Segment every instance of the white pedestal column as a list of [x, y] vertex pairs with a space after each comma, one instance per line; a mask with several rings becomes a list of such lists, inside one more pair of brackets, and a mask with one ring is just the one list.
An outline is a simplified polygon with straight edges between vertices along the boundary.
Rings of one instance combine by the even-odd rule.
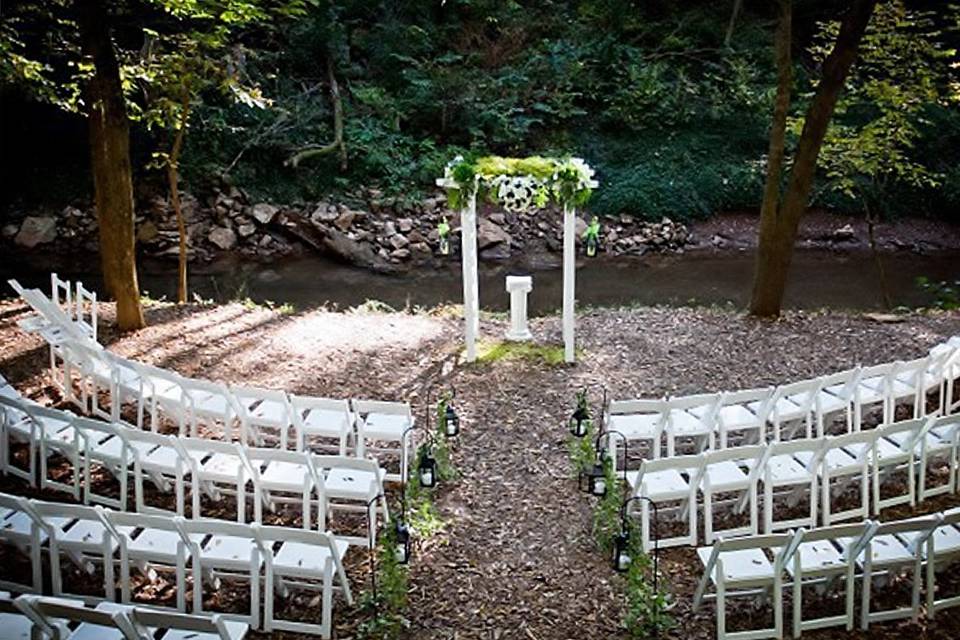
[[574, 335], [575, 321], [574, 315], [575, 307], [575, 208], [565, 204], [564, 208], [563, 233], [563, 300], [562, 321], [564, 345], [564, 356], [565, 362], [571, 363], [575, 361], [575, 339]]
[[466, 208], [461, 211], [462, 269], [463, 279], [466, 358], [467, 362], [474, 362], [476, 358], [476, 340], [479, 330], [479, 313], [477, 257], [476, 195], [470, 199]]
[[513, 341], [523, 341], [532, 339], [532, 335], [527, 326], [527, 297], [532, 288], [532, 278], [528, 276], [506, 276], [506, 290], [510, 293], [511, 311], [511, 324], [506, 333], [506, 339]]

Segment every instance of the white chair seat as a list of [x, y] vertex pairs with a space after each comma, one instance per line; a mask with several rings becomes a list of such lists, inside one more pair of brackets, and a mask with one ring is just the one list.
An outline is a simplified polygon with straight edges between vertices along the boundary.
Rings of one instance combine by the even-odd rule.
[[[175, 472], [177, 462], [180, 460], [180, 455], [174, 447], [164, 446], [159, 446], [148, 453], [142, 458], [141, 465], [145, 470], [171, 474]], [[183, 471], [185, 473], [189, 472], [185, 465]]]
[[859, 398], [862, 403], [872, 403], [884, 400], [885, 396], [885, 386], [884, 377], [875, 377], [861, 380], [858, 389]]
[[899, 398], [910, 397], [916, 393], [916, 388], [912, 383], [908, 383], [895, 378], [891, 385], [892, 389], [893, 397]]
[[249, 479], [249, 473], [239, 458], [235, 456], [221, 453], [215, 453], [202, 463], [202, 475], [205, 480], [220, 482], [235, 482], [238, 476], [242, 479]]
[[329, 497], [345, 499], [359, 499], [366, 500], [371, 498], [379, 493], [379, 484], [377, 476], [372, 472], [346, 468], [332, 468], [327, 473], [324, 484], [325, 492]]
[[[172, 565], [176, 562], [177, 548], [181, 538], [178, 532], [148, 528], [143, 530], [127, 544], [131, 559]], [[205, 534], [189, 534], [190, 540], [199, 544], [203, 541]]]
[[[76, 548], [84, 548], [99, 549], [106, 529], [102, 523], [89, 520], [79, 520], [56, 538], [61, 545]], [[130, 533], [134, 527], [121, 527], [117, 530], [122, 533]], [[112, 549], [117, 549], [119, 543], [116, 539], [110, 539]]]
[[832, 413], [846, 409], [849, 403], [840, 397], [846, 388], [846, 385], [834, 385], [823, 390], [817, 394], [817, 398], [815, 406], [819, 405], [820, 410], [825, 413]]
[[[806, 576], [835, 572], [837, 569], [846, 565], [842, 553], [828, 540], [818, 540], [810, 542], [801, 542], [797, 549], [800, 561], [802, 573]], [[792, 560], [787, 565], [787, 569], [791, 576], [795, 576], [795, 566]], [[774, 553], [778, 553], [779, 549], [773, 549]]]
[[366, 418], [363, 429], [365, 438], [380, 440], [400, 440], [404, 431], [410, 426], [410, 420], [407, 416], [396, 414], [383, 414], [371, 413]]
[[[91, 446], [93, 457], [99, 460], [120, 464], [124, 448], [123, 441], [120, 437], [111, 437], [106, 440]], [[131, 465], [133, 462], [134, 451], [138, 453], [142, 456], [149, 454], [154, 448], [152, 443], [136, 441], [130, 443], [130, 447], [127, 451], [127, 464]]]
[[[781, 397], [773, 404], [771, 415], [776, 416], [782, 421], [788, 421], [805, 417], [806, 413], [803, 411], [801, 406], [787, 397]], [[759, 410], [759, 402], [755, 402], [750, 405], [751, 409]], [[798, 394], [795, 397], [801, 396], [805, 394]]]
[[[823, 459], [828, 469], [832, 472], [850, 470], [860, 468], [854, 457], [842, 449], [836, 448], [828, 450]], [[813, 452], [807, 451], [802, 451], [797, 453], [795, 457], [805, 465], [809, 463], [813, 456]]]
[[[934, 543], [934, 551], [936, 555], [945, 554], [952, 554], [960, 552], [960, 529], [951, 525], [944, 525], [937, 528], [932, 535]], [[900, 536], [907, 544], [913, 544], [916, 537], [920, 535], [918, 532], [907, 532]], [[926, 557], [926, 546], [923, 550], [924, 557]]]
[[[872, 562], [875, 569], [878, 565], [891, 564], [900, 564], [911, 561], [914, 556], [906, 546], [897, 536], [891, 534], [875, 535], [871, 540], [871, 550]], [[838, 541], [846, 548], [854, 539], [851, 538], [842, 538]], [[857, 564], [862, 567], [864, 559], [864, 554], [862, 550], [857, 559]]]
[[655, 500], [662, 499], [674, 499], [688, 496], [690, 488], [689, 483], [677, 469], [666, 469], [647, 473], [643, 476], [641, 494]]
[[[898, 431], [883, 437], [893, 443], [896, 447], [900, 448], [915, 434], [905, 431]], [[945, 445], [949, 446], [949, 443], [945, 443], [932, 431], [928, 431], [925, 435], [924, 439], [929, 450]], [[922, 447], [919, 441], [915, 447], [915, 451], [919, 453]]]
[[[723, 563], [725, 583], [729, 584], [739, 582], [751, 582], [761, 580], [772, 580], [774, 575], [773, 566], [762, 549], [753, 548], [740, 550], [721, 552], [718, 561]], [[711, 547], [697, 548], [697, 553], [703, 565], [707, 566], [712, 551]], [[710, 576], [716, 583], [716, 566]]]
[[309, 471], [305, 465], [284, 461], [270, 461], [267, 466], [261, 473], [261, 484], [265, 489], [279, 491], [300, 490], [308, 486], [311, 480]]
[[347, 422], [346, 415], [343, 411], [337, 411], [325, 409], [309, 409], [302, 421], [304, 433], [312, 435], [319, 435], [333, 437], [338, 437], [345, 431], [349, 430], [349, 425], [345, 424]]
[[670, 427], [674, 435], [678, 436], [693, 435], [700, 435], [708, 433], [713, 429], [713, 425], [706, 424], [698, 417], [686, 411], [680, 410], [672, 410], [670, 413]]
[[[741, 405], [728, 405], [720, 408], [718, 415], [719, 419], [728, 429], [754, 425], [758, 424], [759, 419], [756, 413], [745, 406]], [[697, 412], [697, 415], [703, 415], [705, 411]]]
[[[805, 466], [793, 456], [789, 455], [779, 455], [770, 457], [765, 468], [768, 473], [771, 480], [775, 483], [809, 479], [811, 475]], [[809, 462], [809, 456], [806, 461]]]
[[729, 459], [728, 460], [706, 465], [704, 471], [705, 480], [709, 482], [710, 487], [715, 491], [722, 491], [727, 488], [741, 487], [748, 480], [748, 476], [739, 465]]
[[65, 640], [124, 640], [125, 636], [121, 630], [115, 628], [105, 627], [88, 623], [81, 623]]
[[[249, 570], [251, 553], [256, 546], [255, 541], [249, 538], [223, 535], [213, 535], [203, 546], [201, 552], [204, 564], [210, 563], [218, 567], [245, 571]], [[262, 564], [264, 558], [260, 555], [260, 563]]]
[[12, 640], [31, 640], [33, 625], [29, 618], [23, 615], [12, 613], [0, 613], [0, 627], [3, 631], [3, 637]]
[[661, 416], [656, 414], [619, 414], [610, 416], [608, 426], [610, 431], [615, 431], [620, 433], [629, 440], [634, 439], [649, 439], [656, 436], [658, 426], [661, 420]]
[[[220, 635], [216, 633], [201, 632], [179, 629], [173, 629], [166, 632], [163, 636], [163, 640], [222, 640]], [[246, 636], [249, 628], [248, 624], [243, 622], [223, 619], [222, 621], [226, 630], [230, 640], [240, 640]]]
[[275, 425], [280, 427], [287, 426], [289, 418], [284, 404], [275, 400], [265, 399], [249, 411], [249, 415], [259, 423]]
[[[285, 576], [300, 577], [309, 577], [323, 571], [325, 566], [331, 559], [330, 551], [326, 548], [295, 542], [284, 542], [274, 558], [273, 567]], [[334, 543], [341, 560], [350, 546], [345, 540], [337, 539]]]
[[[882, 437], [877, 439], [877, 454], [880, 459], [888, 459], [894, 457], [906, 455], [896, 444]], [[865, 448], [869, 448], [871, 445], [864, 443], [856, 443], [844, 449], [853, 457], [859, 457]]]
[[199, 394], [193, 400], [192, 404], [194, 411], [201, 414], [213, 416], [222, 416], [230, 413], [230, 405], [227, 399], [223, 396], [219, 394]]

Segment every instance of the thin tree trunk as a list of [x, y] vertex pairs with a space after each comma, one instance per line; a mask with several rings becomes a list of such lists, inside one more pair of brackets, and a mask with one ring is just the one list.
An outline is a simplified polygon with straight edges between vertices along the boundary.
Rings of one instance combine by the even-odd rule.
[[344, 135], [344, 116], [342, 100], [337, 80], [332, 56], [328, 55], [326, 63], [331, 99], [334, 111], [334, 141], [328, 144], [319, 146], [313, 145], [302, 149], [288, 159], [285, 164], [295, 167], [304, 160], [317, 156], [326, 155], [335, 151], [339, 152], [340, 171], [345, 172], [348, 168], [348, 159]]
[[732, 10], [731, 15], [726, 32], [724, 40], [724, 46], [729, 47], [731, 42], [736, 22], [742, 6], [742, 0], [734, 0], [734, 4]]
[[191, 106], [189, 88], [185, 83], [182, 88], [181, 107], [176, 132], [167, 164], [167, 174], [171, 200], [175, 213], [179, 235], [178, 286], [177, 290], [178, 303], [182, 304], [187, 302], [187, 234], [179, 194], [178, 183], [179, 177], [178, 173], [179, 161]]
[[135, 259], [134, 210], [129, 140], [129, 126], [121, 82], [119, 66], [111, 38], [105, 4], [100, 0], [77, 0], [79, 27], [84, 57], [93, 63], [93, 72], [85, 89], [91, 158], [103, 275], [107, 291], [116, 301], [117, 326], [123, 331], [141, 328], [145, 325], [140, 300]]
[[764, 317], [777, 317], [780, 312], [800, 219], [806, 208], [816, 169], [818, 155], [841, 90], [857, 54], [857, 50], [875, 6], [877, 0], [854, 0], [843, 18], [835, 45], [823, 64], [822, 77], [807, 113], [790, 174], [788, 186], [777, 209], [774, 220], [761, 221], [756, 273], [750, 310], [751, 314]]

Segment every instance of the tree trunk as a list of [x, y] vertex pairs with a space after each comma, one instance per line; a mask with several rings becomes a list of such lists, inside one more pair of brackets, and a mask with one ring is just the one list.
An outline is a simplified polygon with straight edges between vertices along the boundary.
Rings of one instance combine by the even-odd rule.
[[731, 15], [725, 35], [724, 42], [724, 47], [729, 47], [731, 42], [736, 22], [740, 11], [742, 7], [742, 0], [734, 0], [734, 2]]
[[756, 273], [750, 311], [755, 316], [776, 317], [780, 312], [800, 218], [805, 210], [815, 174], [818, 155], [838, 98], [850, 69], [856, 57], [858, 47], [876, 4], [876, 0], [854, 0], [842, 20], [840, 30], [832, 51], [823, 63], [822, 77], [807, 113], [790, 174], [788, 186], [771, 219], [761, 220]]
[[189, 116], [191, 106], [189, 89], [187, 85], [182, 85], [181, 108], [177, 125], [177, 129], [168, 159], [167, 168], [168, 185], [170, 192], [171, 203], [174, 209], [178, 228], [179, 240], [178, 280], [177, 294], [178, 303], [183, 304], [187, 302], [187, 234], [179, 195], [178, 182], [178, 164]]
[[864, 205], [864, 210], [868, 233], [868, 241], [877, 268], [880, 288], [884, 309], [889, 311], [893, 306], [884, 266], [876, 241], [875, 232], [875, 226], [878, 219], [874, 214], [867, 203], [866, 196], [861, 195]]
[[325, 145], [311, 145], [300, 150], [288, 159], [285, 164], [295, 168], [304, 160], [338, 151], [339, 157], [340, 171], [345, 172], [348, 168], [348, 159], [344, 136], [344, 117], [342, 99], [337, 80], [332, 56], [328, 54], [326, 63], [331, 99], [334, 111], [334, 141]]
[[140, 300], [135, 259], [134, 211], [129, 140], [129, 128], [118, 63], [109, 31], [108, 18], [103, 0], [78, 0], [79, 27], [84, 57], [93, 64], [93, 73], [85, 88], [96, 210], [98, 219], [100, 251], [105, 284], [108, 292], [116, 300], [118, 328], [125, 331], [141, 328], [145, 325]]

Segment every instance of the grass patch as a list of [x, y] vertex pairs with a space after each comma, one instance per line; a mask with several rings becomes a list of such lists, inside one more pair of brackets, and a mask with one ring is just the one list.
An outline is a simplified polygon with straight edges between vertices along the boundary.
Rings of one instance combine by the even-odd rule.
[[556, 366], [564, 364], [564, 350], [562, 346], [552, 345], [543, 345], [527, 342], [500, 341], [492, 343], [482, 343], [478, 344], [477, 363], [488, 364], [500, 361], [518, 360], [541, 361], [550, 366]]

